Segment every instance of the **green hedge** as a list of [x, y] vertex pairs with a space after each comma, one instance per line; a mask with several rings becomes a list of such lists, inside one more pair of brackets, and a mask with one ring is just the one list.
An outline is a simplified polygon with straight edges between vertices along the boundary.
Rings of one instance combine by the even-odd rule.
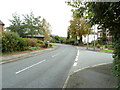
[[13, 32], [2, 32], [2, 52], [4, 53], [18, 51], [22, 51], [27, 49], [27, 43], [24, 41], [26, 40], [24, 40], [20, 37], [19, 36], [19, 35]]

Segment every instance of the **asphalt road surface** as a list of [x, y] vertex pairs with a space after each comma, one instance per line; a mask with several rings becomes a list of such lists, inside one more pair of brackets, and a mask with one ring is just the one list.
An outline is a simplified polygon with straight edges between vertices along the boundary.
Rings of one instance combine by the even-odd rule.
[[110, 54], [104, 53], [100, 53], [89, 51], [84, 50], [84, 48], [77, 48], [73, 46], [67, 45], [59, 45], [59, 48], [53, 51], [49, 52], [39, 55], [21, 60], [9, 63], [2, 65], [2, 88], [62, 88], [67, 77], [69, 73], [74, 71], [80, 68], [85, 67], [91, 65], [100, 64], [98, 63], [112, 62], [112, 55]]
[[46, 53], [37, 56], [31, 57], [26, 59], [13, 62], [2, 65], [2, 88], [62, 88], [70, 70], [74, 62], [76, 56], [77, 50], [75, 47], [67, 45], [59, 45], [59, 48], [56, 50]]

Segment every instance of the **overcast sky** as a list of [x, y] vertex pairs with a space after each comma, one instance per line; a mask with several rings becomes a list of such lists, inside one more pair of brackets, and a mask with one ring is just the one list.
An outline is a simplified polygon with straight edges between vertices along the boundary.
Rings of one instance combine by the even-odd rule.
[[26, 14], [30, 14], [30, 13], [32, 10], [35, 15], [36, 16], [42, 16], [44, 18], [51, 24], [52, 28], [52, 34], [53, 34], [66, 37], [67, 35], [67, 29], [69, 25], [69, 21], [71, 18], [72, 13], [71, 12], [71, 7], [67, 6], [67, 3], [66, 5], [65, 0], [1, 0], [0, 3], [1, 3], [0, 8], [0, 20], [2, 20], [4, 24], [5, 22], [5, 28], [7, 25], [8, 27], [10, 23], [8, 19], [12, 19], [12, 13], [13, 15], [16, 11], [19, 15]]

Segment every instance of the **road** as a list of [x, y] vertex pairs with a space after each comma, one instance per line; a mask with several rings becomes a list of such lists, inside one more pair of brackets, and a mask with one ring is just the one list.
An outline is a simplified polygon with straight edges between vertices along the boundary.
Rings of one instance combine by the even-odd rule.
[[5, 64], [2, 65], [2, 87], [5, 88], [62, 88], [67, 77], [69, 73], [70, 73], [80, 68], [84, 67], [101, 63], [110, 62], [112, 61], [111, 54], [101, 53], [100, 53], [89, 51], [84, 50], [84, 48], [77, 48], [73, 46], [67, 45], [59, 45], [59, 48], [53, 51], [49, 52], [39, 55], [21, 60], [18, 61]]

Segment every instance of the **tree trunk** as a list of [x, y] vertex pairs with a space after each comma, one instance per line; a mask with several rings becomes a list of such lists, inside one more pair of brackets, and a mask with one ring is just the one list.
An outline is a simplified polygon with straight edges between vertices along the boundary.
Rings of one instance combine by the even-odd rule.
[[80, 45], [81, 44], [84, 43], [82, 41], [82, 37], [81, 35], [78, 41]]

